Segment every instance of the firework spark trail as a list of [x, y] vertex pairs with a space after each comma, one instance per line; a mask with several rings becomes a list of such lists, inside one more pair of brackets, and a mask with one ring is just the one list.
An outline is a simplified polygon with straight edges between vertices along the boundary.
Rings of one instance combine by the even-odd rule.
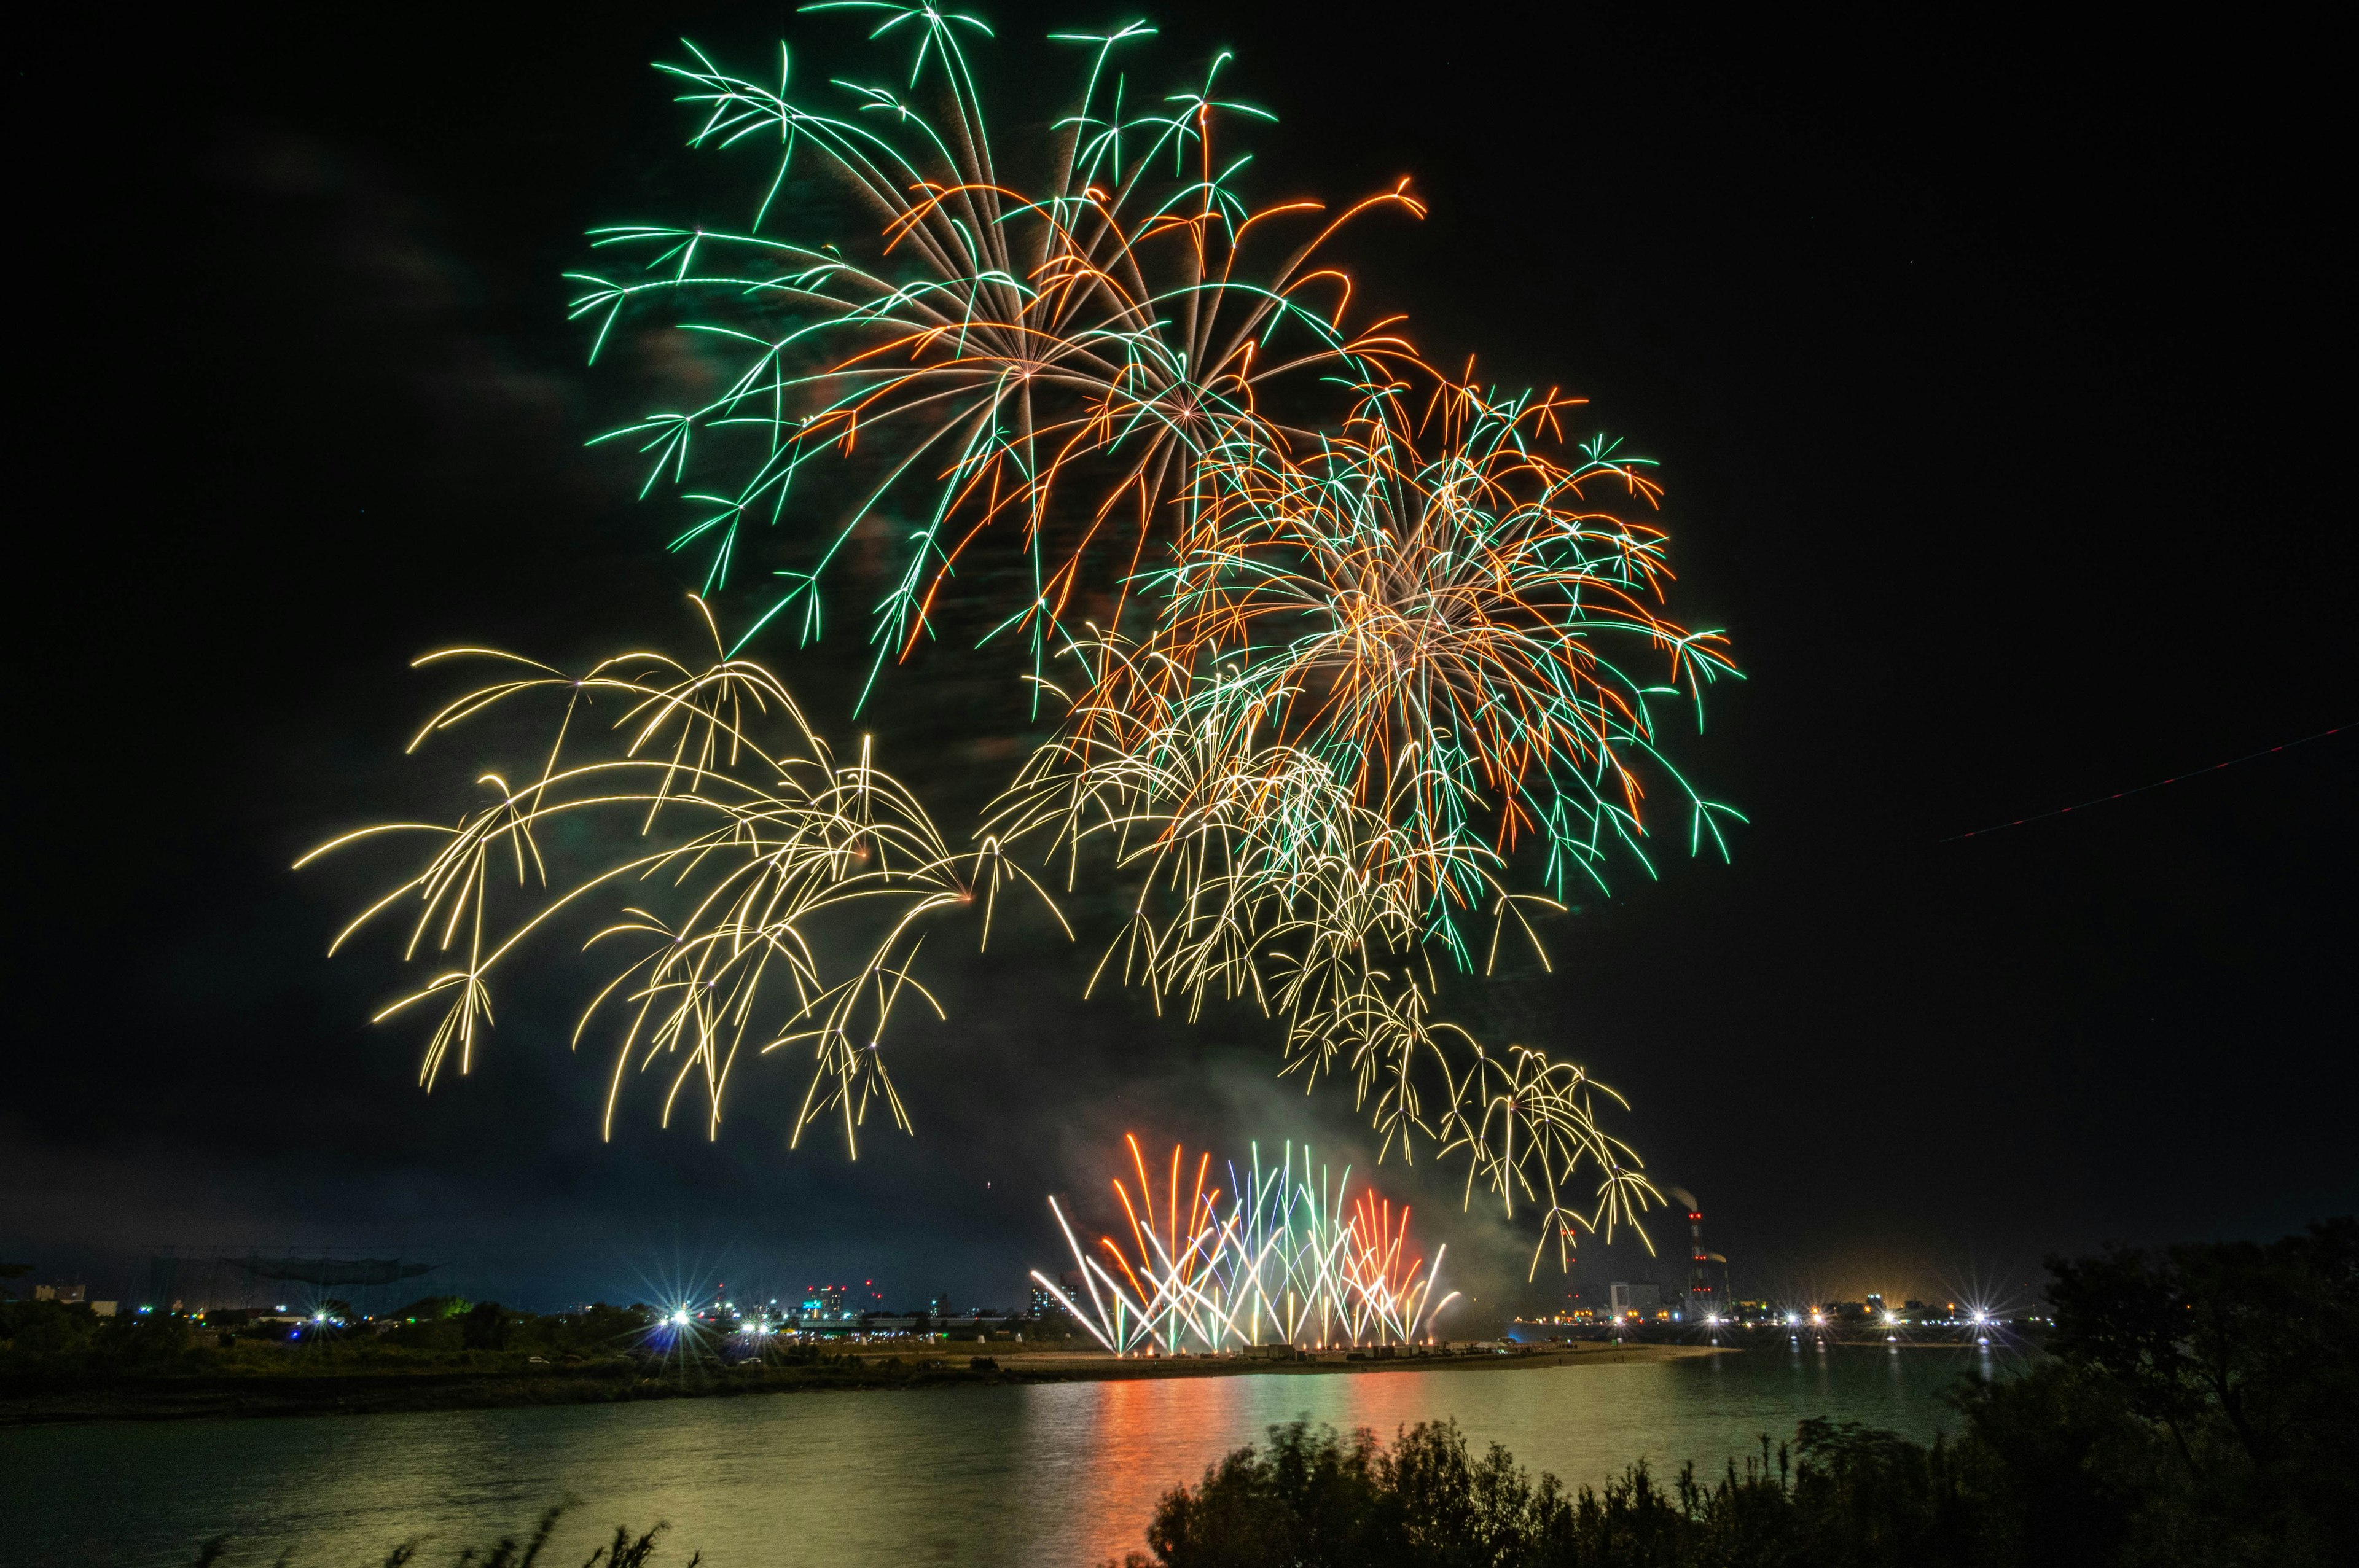
[[[1534, 1276], [1551, 1239], [1558, 1245], [1560, 1269], [1568, 1269], [1578, 1229], [1586, 1228], [1611, 1238], [1618, 1227], [1627, 1226], [1652, 1249], [1640, 1216], [1662, 1201], [1634, 1150], [1599, 1126], [1594, 1109], [1598, 1095], [1626, 1109], [1626, 1101], [1574, 1065], [1552, 1061], [1543, 1053], [1516, 1044], [1499, 1056], [1476, 1049], [1469, 1067], [1451, 1084], [1451, 1108], [1441, 1134], [1441, 1157], [1462, 1152], [1468, 1162], [1465, 1202], [1479, 1184], [1498, 1196], [1511, 1219], [1518, 1206], [1539, 1210], [1538, 1233], [1528, 1274]], [[1597, 1173], [1586, 1212], [1571, 1206], [1572, 1189], [1586, 1164]]]
[[[415, 908], [401, 957], [453, 953], [459, 962], [377, 1013], [378, 1022], [430, 1000], [444, 1000], [419, 1071], [429, 1089], [454, 1054], [462, 1075], [492, 1022], [491, 979], [560, 914], [605, 899], [614, 913], [583, 947], [629, 946], [634, 953], [586, 1004], [572, 1035], [576, 1046], [603, 1008], [624, 1013], [605, 1107], [607, 1135], [629, 1072], [674, 1064], [661, 1114], [666, 1124], [690, 1083], [701, 1082], [708, 1131], [718, 1134], [725, 1087], [741, 1056], [806, 1045], [815, 1062], [792, 1138], [835, 1111], [851, 1152], [873, 1106], [907, 1131], [909, 1122], [878, 1046], [905, 993], [942, 1011], [911, 968], [932, 918], [1031, 879], [989, 845], [953, 854], [913, 795], [873, 763], [864, 740], [857, 762], [840, 764], [776, 676], [756, 664], [720, 654], [712, 664], [701, 668], [648, 651], [615, 654], [578, 677], [512, 654], [469, 647], [426, 656], [421, 665], [462, 657], [495, 659], [520, 671], [451, 701], [421, 730], [410, 747], [531, 695], [562, 696], [551, 741], [526, 783], [484, 774], [491, 799], [451, 827], [395, 822], [339, 836], [296, 863], [390, 833], [425, 834], [433, 847], [424, 865], [363, 912], [331, 944], [332, 955], [370, 923], [406, 903]], [[568, 887], [557, 881], [544, 839], [583, 818], [613, 821], [637, 843]], [[865, 953], [845, 969], [830, 965], [819, 931], [855, 929], [866, 921]], [[523, 912], [495, 911], [495, 889], [512, 864]]]

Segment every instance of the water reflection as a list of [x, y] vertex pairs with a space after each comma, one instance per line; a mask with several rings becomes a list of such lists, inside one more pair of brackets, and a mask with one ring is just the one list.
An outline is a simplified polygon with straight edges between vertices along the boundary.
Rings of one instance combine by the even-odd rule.
[[251, 1543], [230, 1560], [270, 1562], [290, 1546], [299, 1564], [379, 1561], [392, 1542], [425, 1533], [454, 1549], [522, 1527], [549, 1501], [571, 1494], [584, 1503], [556, 1542], [580, 1561], [615, 1522], [670, 1519], [678, 1563], [697, 1547], [714, 1568], [794, 1563], [1094, 1563], [1143, 1545], [1143, 1528], [1159, 1494], [1294, 1416], [1379, 1431], [1454, 1414], [1477, 1447], [1494, 1441], [1574, 1484], [1603, 1481], [1640, 1455], [1669, 1468], [1690, 1457], [1707, 1472], [1812, 1414], [1858, 1420], [1925, 1440], [1948, 1413], [1933, 1394], [1990, 1353], [1780, 1348], [1670, 1364], [1251, 1377], [768, 1397], [627, 1406], [253, 1422], [86, 1426], [0, 1432], [0, 1502], [29, 1559], [182, 1564], [196, 1541], [226, 1530]]

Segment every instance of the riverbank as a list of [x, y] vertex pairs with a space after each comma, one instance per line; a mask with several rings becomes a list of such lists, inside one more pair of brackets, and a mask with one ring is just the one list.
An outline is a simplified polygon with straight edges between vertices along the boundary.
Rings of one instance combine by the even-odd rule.
[[1367, 1375], [1450, 1369], [1498, 1370], [1656, 1362], [1725, 1353], [1705, 1346], [1583, 1344], [1495, 1351], [1430, 1351], [1367, 1360], [1336, 1349], [1283, 1361], [1228, 1356], [1118, 1358], [1099, 1351], [992, 1346], [986, 1357], [882, 1352], [850, 1354], [826, 1366], [697, 1366], [634, 1360], [497, 1371], [390, 1369], [342, 1372], [301, 1371], [0, 1383], [0, 1427], [103, 1422], [347, 1414], [602, 1403], [854, 1390], [888, 1390], [933, 1387], [1250, 1376]]
[[616, 1523], [671, 1522], [652, 1568], [682, 1568], [694, 1550], [723, 1568], [780, 1562], [959, 1565], [962, 1568], [1093, 1568], [1143, 1548], [1143, 1532], [1162, 1494], [1295, 1418], [1380, 1434], [1456, 1414], [1479, 1451], [1494, 1440], [1571, 1483], [1603, 1485], [1644, 1454], [1667, 1485], [1686, 1457], [1710, 1475], [1757, 1450], [1757, 1433], [1788, 1433], [1801, 1416], [1824, 1414], [1899, 1431], [1922, 1443], [1954, 1419], [1932, 1395], [1957, 1369], [1865, 1352], [1833, 1352], [1827, 1358], [1752, 1355], [1530, 1372], [1462, 1369], [1466, 1363], [1375, 1376], [1201, 1376], [945, 1386], [876, 1392], [357, 1415], [346, 1420], [103, 1421], [0, 1429], [12, 1561], [188, 1568], [199, 1541], [235, 1535], [218, 1568], [266, 1568], [290, 1549], [298, 1564], [380, 1563], [396, 1542], [423, 1540], [416, 1563], [449, 1564], [462, 1547], [528, 1534], [542, 1508], [578, 1497], [539, 1562], [573, 1567], [611, 1540]]

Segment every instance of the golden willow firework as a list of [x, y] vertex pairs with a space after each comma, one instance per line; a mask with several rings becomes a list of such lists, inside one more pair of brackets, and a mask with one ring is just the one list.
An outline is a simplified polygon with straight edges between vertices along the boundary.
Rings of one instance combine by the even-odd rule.
[[[452, 1059], [462, 1075], [493, 1020], [492, 981], [564, 915], [597, 911], [587, 950], [625, 955], [584, 1007], [572, 1036], [576, 1047], [603, 1013], [617, 1020], [605, 1128], [632, 1072], [668, 1071], [662, 1114], [667, 1126], [684, 1090], [698, 1087], [708, 1129], [718, 1133], [725, 1089], [742, 1057], [801, 1047], [813, 1063], [792, 1138], [833, 1112], [851, 1152], [872, 1108], [909, 1128], [879, 1048], [887, 1022], [908, 996], [940, 1011], [911, 970], [931, 914], [1025, 876], [992, 849], [953, 854], [915, 797], [868, 757], [840, 763], [774, 675], [757, 665], [719, 654], [701, 668], [655, 652], [621, 653], [577, 676], [495, 649], [462, 648], [429, 655], [420, 664], [484, 658], [503, 667], [503, 676], [445, 706], [412, 741], [410, 750], [468, 721], [536, 699], [556, 699], [545, 749], [520, 782], [485, 773], [484, 803], [452, 826], [393, 822], [337, 837], [297, 863], [389, 834], [423, 836], [429, 847], [424, 863], [337, 935], [331, 954], [379, 918], [407, 918], [403, 958], [448, 966], [376, 1015], [378, 1022], [430, 1004], [443, 1009], [422, 1058], [420, 1083], [429, 1087]], [[626, 846], [569, 880], [570, 846], [603, 836]]]
[[[1096, 586], [1115, 589], [1141, 558], [1160, 512], [1199, 485], [1208, 452], [1285, 445], [1289, 428], [1264, 409], [1271, 382], [1342, 373], [1359, 381], [1414, 354], [1381, 323], [1347, 328], [1348, 277], [1316, 258], [1335, 230], [1371, 207], [1424, 211], [1400, 186], [1336, 213], [1305, 200], [1253, 208], [1234, 186], [1245, 159], [1215, 147], [1228, 119], [1270, 115], [1214, 95], [1226, 54], [1214, 58], [1197, 86], [1143, 107], [1114, 57], [1154, 33], [1137, 23], [1106, 35], [1053, 35], [1087, 51], [1088, 68], [1076, 106], [1059, 121], [1053, 169], [1036, 175], [1006, 166], [995, 149], [962, 36], [989, 35], [976, 18], [919, 7], [853, 1], [803, 8], [875, 15], [875, 38], [908, 39], [914, 56], [905, 88], [841, 82], [824, 107], [799, 97], [783, 45], [776, 86], [723, 70], [698, 50], [692, 66], [664, 66], [706, 118], [692, 146], [775, 147], [777, 161], [745, 232], [644, 223], [593, 231], [594, 244], [642, 259], [636, 272], [579, 273], [574, 312], [598, 323], [592, 359], [624, 319], [660, 308], [709, 354], [727, 356], [715, 395], [693, 408], [657, 413], [615, 433], [652, 456], [647, 488], [674, 483], [700, 511], [672, 546], [706, 551], [708, 595], [726, 584], [752, 523], [785, 523], [799, 474], [812, 459], [868, 445], [883, 452], [884, 477], [810, 547], [798, 528], [786, 588], [747, 631], [795, 609], [806, 641], [821, 629], [821, 580], [872, 512], [912, 517], [894, 580], [874, 611], [878, 665], [915, 647], [949, 576], [986, 532], [1015, 530], [1030, 568], [1031, 593], [1001, 624], [1028, 632], [1037, 672], [1097, 554]], [[816, 162], [875, 219], [869, 230], [799, 235], [798, 154]]]

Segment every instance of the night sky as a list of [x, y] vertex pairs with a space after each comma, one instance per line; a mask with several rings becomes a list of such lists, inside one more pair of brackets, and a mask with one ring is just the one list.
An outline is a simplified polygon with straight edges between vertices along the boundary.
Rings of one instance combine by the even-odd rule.
[[[2347, 293], [2329, 106], [2295, 40], [1812, 31], [1439, 6], [1416, 26], [1370, 28], [1363, 6], [1234, 5], [1164, 22], [1145, 80], [1181, 85], [1215, 46], [1239, 50], [1232, 88], [1281, 117], [1254, 136], [1256, 195], [1351, 197], [1410, 174], [1431, 217], [1367, 226], [1350, 256], [1370, 300], [1406, 311], [1434, 360], [1588, 395], [1593, 421], [1662, 461], [1680, 617], [1728, 629], [1745, 674], [1679, 755], [1749, 819], [1728, 863], [1671, 854], [1548, 928], [1559, 966], [1462, 993], [1485, 1039], [1545, 1044], [1630, 1097], [1625, 1130], [1658, 1180], [1696, 1192], [1743, 1296], [2017, 1292], [2048, 1251], [2126, 1239], [2274, 1235], [2359, 1203], [2349, 1123], [2357, 731], [1993, 837], [1952, 838], [2359, 720], [2353, 675]], [[761, 6], [401, 7], [67, 40], [20, 77], [20, 406], [10, 1029], [0, 1255], [136, 1296], [151, 1246], [354, 1247], [440, 1260], [513, 1304], [647, 1295], [683, 1283], [874, 1279], [889, 1301], [1008, 1303], [1059, 1250], [1043, 1193], [1101, 1194], [1119, 1132], [1235, 1153], [1292, 1137], [1367, 1163], [1350, 1099], [1277, 1083], [1277, 1026], [1242, 1010], [1158, 1023], [1135, 994], [1078, 1000], [1093, 952], [1020, 924], [983, 959], [929, 949], [951, 1020], [909, 1029], [894, 1059], [919, 1132], [784, 1147], [801, 1078], [783, 1063], [740, 1079], [723, 1138], [657, 1127], [649, 1092], [599, 1141], [603, 1053], [567, 1055], [574, 990], [560, 967], [510, 992], [473, 1074], [418, 1090], [419, 1029], [365, 1022], [398, 983], [384, 942], [329, 963], [327, 936], [376, 886], [370, 864], [287, 869], [312, 843], [381, 816], [456, 816], [480, 762], [469, 742], [405, 760], [399, 748], [453, 680], [406, 668], [427, 648], [484, 642], [571, 663], [614, 646], [691, 643], [669, 503], [638, 501], [628, 457], [582, 443], [654, 399], [630, 371], [587, 373], [561, 277], [595, 222], [676, 218], [721, 191], [649, 62], [688, 37], [758, 70], [785, 28], [814, 67], [881, 76], [846, 24]], [[861, 729], [956, 822], [1022, 727], [1012, 653], [931, 658], [858, 727], [848, 697], [864, 653], [856, 608], [814, 656], [764, 646], [837, 736]], [[1486, 1304], [1544, 1304], [1648, 1267], [1625, 1246], [1525, 1288], [1520, 1241], [1424, 1166], [1381, 1173]], [[1136, 13], [995, 5], [1003, 141], [1037, 146], [1074, 63], [1039, 35]]]

